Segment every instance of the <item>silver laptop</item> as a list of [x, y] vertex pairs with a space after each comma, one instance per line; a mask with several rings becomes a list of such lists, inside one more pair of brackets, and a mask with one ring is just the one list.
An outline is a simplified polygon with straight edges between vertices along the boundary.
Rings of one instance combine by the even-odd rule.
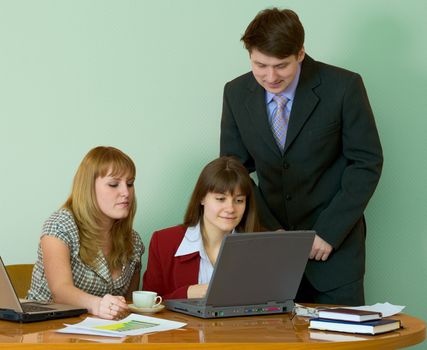
[[210, 318], [281, 313], [292, 311], [296, 294], [304, 272], [315, 235], [315, 231], [287, 231], [283, 232], [239, 233], [226, 236], [223, 240], [211, 280], [205, 298], [201, 299], [170, 299], [165, 301], [166, 307], [170, 310], [204, 318]]
[[8, 275], [2, 260], [0, 256], [0, 319], [21, 322], [31, 322], [52, 319], [77, 316], [87, 312], [87, 310], [73, 306], [62, 304], [49, 304], [33, 301], [25, 301], [21, 302], [17, 295]]

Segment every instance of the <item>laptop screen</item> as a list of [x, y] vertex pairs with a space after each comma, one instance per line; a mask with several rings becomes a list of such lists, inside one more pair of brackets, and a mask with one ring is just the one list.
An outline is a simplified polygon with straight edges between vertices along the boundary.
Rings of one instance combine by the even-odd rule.
[[19, 299], [11, 282], [6, 269], [2, 260], [0, 256], [0, 291], [1, 289], [0, 298], [0, 308], [13, 310], [17, 312], [23, 312]]
[[228, 306], [256, 304], [262, 302], [282, 302], [294, 299], [304, 272], [314, 237], [314, 231], [288, 231], [284, 232], [240, 233], [225, 236], [206, 296], [206, 305], [217, 306]]

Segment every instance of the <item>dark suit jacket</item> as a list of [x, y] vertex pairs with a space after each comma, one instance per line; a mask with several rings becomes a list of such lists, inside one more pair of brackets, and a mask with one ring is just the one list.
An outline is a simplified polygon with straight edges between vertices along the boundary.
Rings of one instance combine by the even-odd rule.
[[174, 256], [184, 237], [187, 227], [183, 226], [177, 226], [158, 231], [153, 233], [150, 243], [147, 269], [143, 277], [143, 283], [142, 290], [155, 291], [165, 299], [187, 298], [187, 290], [189, 286], [198, 283], [200, 256], [198, 252], [178, 257]]
[[258, 182], [256, 192], [261, 221], [269, 229], [315, 229], [318, 235], [332, 245], [334, 250], [326, 262], [309, 261], [306, 270], [307, 279], [320, 291], [330, 290], [363, 277], [365, 266], [365, 228], [363, 212], [379, 181], [383, 162], [382, 151], [373, 115], [361, 77], [355, 73], [315, 61], [307, 55], [302, 63], [300, 78], [293, 103], [283, 156], [276, 144], [269, 124], [265, 102], [265, 91], [254, 79], [252, 71], [226, 84], [224, 91], [223, 112], [221, 124], [221, 155], [233, 155], [238, 157], [250, 172], [256, 171]]

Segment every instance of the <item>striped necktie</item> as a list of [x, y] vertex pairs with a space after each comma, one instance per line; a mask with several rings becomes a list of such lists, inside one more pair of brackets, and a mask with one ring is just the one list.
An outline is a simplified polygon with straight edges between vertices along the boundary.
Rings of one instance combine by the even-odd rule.
[[272, 116], [271, 125], [274, 137], [281, 151], [283, 152], [286, 139], [287, 128], [288, 128], [289, 117], [286, 112], [285, 107], [288, 100], [286, 97], [279, 95], [275, 95], [273, 98], [277, 105], [276, 109]]

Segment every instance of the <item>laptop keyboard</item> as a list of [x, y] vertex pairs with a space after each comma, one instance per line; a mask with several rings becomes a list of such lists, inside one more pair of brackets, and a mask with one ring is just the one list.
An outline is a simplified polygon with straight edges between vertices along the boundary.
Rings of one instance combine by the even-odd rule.
[[55, 310], [55, 309], [44, 306], [40, 306], [39, 304], [29, 303], [23, 303], [22, 306], [24, 312], [31, 312], [46, 311]]
[[197, 306], [205, 305], [206, 301], [205, 299], [189, 299], [185, 301], [188, 305], [189, 304]]

